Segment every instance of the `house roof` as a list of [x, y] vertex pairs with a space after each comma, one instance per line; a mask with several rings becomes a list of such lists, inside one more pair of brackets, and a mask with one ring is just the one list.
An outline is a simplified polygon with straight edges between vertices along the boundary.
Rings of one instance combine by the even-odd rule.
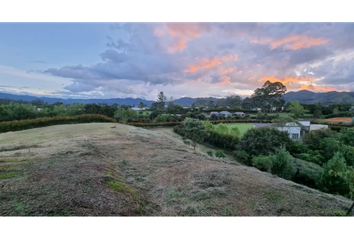
[[220, 114], [232, 114], [230, 112], [226, 111], [221, 111]]

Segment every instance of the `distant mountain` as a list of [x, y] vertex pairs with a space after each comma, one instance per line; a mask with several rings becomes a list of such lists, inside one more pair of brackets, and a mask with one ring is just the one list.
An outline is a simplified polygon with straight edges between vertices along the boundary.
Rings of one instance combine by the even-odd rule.
[[98, 103], [111, 105], [117, 103], [115, 104], [124, 105], [137, 105], [141, 102], [142, 102], [147, 105], [151, 105], [154, 101], [145, 100], [140, 98], [135, 99], [133, 98], [127, 98], [119, 99], [121, 98], [107, 99], [69, 99], [57, 98], [41, 97], [37, 97], [25, 95], [17, 95], [4, 93], [0, 93], [0, 98], [3, 99], [23, 100], [26, 101], [41, 100], [50, 104], [56, 103], [57, 102], [61, 102], [65, 104], [82, 103], [87, 104], [91, 103], [95, 103], [98, 104]]
[[300, 103], [309, 104], [314, 104], [318, 102], [320, 102], [324, 105], [340, 103], [354, 103], [354, 92], [339, 92], [333, 91], [329, 92], [321, 93], [312, 92], [307, 90], [300, 90], [302, 91], [294, 92], [289, 92], [285, 94], [284, 93], [284, 97], [285, 101], [299, 101]]
[[217, 98], [210, 97], [208, 98], [196, 98], [186, 97], [182, 97], [184, 98], [177, 99], [173, 101], [175, 103], [173, 104], [178, 104], [185, 107], [189, 107], [195, 102], [196, 102], [197, 99], [201, 99], [205, 100], [210, 101], [210, 100], [214, 102], [215, 105]]

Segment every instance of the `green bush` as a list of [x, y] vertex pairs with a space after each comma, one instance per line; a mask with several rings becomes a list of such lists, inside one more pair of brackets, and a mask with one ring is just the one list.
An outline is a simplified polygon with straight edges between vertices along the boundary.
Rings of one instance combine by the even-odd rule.
[[273, 161], [271, 156], [267, 156], [259, 155], [261, 156], [256, 156], [252, 158], [252, 165], [258, 169], [262, 171], [269, 172], [270, 172], [273, 164]]
[[319, 189], [326, 192], [336, 194], [345, 195], [349, 194], [350, 189], [349, 184], [347, 180], [347, 175], [348, 169], [344, 158], [341, 153], [337, 152], [331, 160], [326, 163], [323, 167], [323, 171], [318, 178], [316, 183]]
[[292, 164], [293, 157], [289, 154], [289, 152], [284, 149], [280, 149], [276, 154], [272, 156], [272, 166], [271, 170], [272, 174], [274, 174], [285, 179], [291, 179], [294, 175], [296, 170]]
[[288, 133], [284, 131], [280, 131], [274, 128], [266, 127], [261, 128], [253, 128], [248, 130], [241, 139], [239, 146], [239, 150], [243, 150], [252, 156], [263, 155], [267, 156], [268, 155], [274, 154], [277, 150], [283, 146], [288, 148], [295, 143], [289, 138]]
[[229, 132], [227, 125], [223, 123], [219, 123], [221, 124], [216, 125], [215, 128], [214, 128], [216, 132], [218, 132], [222, 134], [228, 134]]
[[239, 137], [240, 136], [240, 132], [238, 128], [237, 127], [233, 127], [232, 129], [231, 127], [230, 134], [231, 135]]
[[218, 149], [215, 153], [215, 157], [221, 158], [225, 158], [226, 156], [223, 151], [219, 150]]
[[244, 163], [246, 165], [250, 166], [252, 163], [252, 159], [250, 155], [245, 151], [241, 150], [236, 150], [238, 151], [233, 151], [233, 154], [237, 161], [238, 160], [240, 162]]

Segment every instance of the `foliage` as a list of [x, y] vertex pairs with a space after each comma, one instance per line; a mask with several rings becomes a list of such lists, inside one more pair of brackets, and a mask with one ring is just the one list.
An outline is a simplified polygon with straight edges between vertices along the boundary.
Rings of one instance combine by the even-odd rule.
[[210, 149], [209, 151], [207, 151], [208, 156], [213, 157], [213, 153]]
[[287, 90], [287, 89], [281, 82], [277, 82], [271, 83], [268, 79], [261, 88], [257, 88], [254, 92], [254, 93], [251, 97], [251, 101], [253, 106], [259, 107], [263, 110], [267, 110], [272, 111], [273, 106], [276, 105], [280, 105], [285, 102], [283, 101], [282, 100], [282, 96]]
[[340, 142], [346, 145], [353, 146], [354, 148], [354, 129], [342, 129], [340, 132]]
[[236, 127], [234, 127], [230, 129], [230, 135], [237, 136], [239, 137], [240, 135], [240, 130]]
[[304, 108], [300, 103], [299, 101], [291, 101], [293, 102], [289, 102], [289, 104], [287, 108], [287, 110], [294, 114], [295, 119], [296, 118], [299, 118], [303, 116], [305, 113], [306, 112]]
[[293, 159], [293, 157], [284, 148], [280, 148], [274, 155], [264, 156], [265, 155], [254, 156], [252, 159], [252, 165], [259, 169], [259, 170], [269, 172], [278, 176], [286, 179], [290, 179], [294, 176], [295, 172], [295, 169], [292, 163]]
[[239, 146], [239, 150], [244, 150], [249, 154], [253, 156], [274, 154], [278, 148], [284, 146], [288, 149], [293, 143], [289, 136], [287, 132], [280, 131], [274, 128], [263, 127], [261, 128], [253, 128], [248, 130], [241, 139]]
[[126, 110], [123, 108], [117, 108], [119, 109], [114, 112], [114, 118], [117, 119], [121, 120], [124, 122], [122, 123], [127, 123], [129, 121], [133, 121], [138, 120], [138, 113], [136, 111], [132, 110]]
[[250, 155], [245, 151], [241, 150], [238, 150], [233, 152], [234, 157], [239, 161], [249, 166], [252, 164], [252, 159]]
[[38, 118], [36, 119], [15, 121], [3, 122], [0, 123], [0, 133], [11, 131], [25, 130], [26, 129], [53, 125], [64, 124], [80, 123], [101, 122], [116, 122], [114, 119], [106, 117], [106, 116], [94, 114], [89, 114], [85, 115], [82, 115], [70, 117], [68, 116], [60, 116], [49, 118]]
[[223, 151], [219, 150], [218, 149], [215, 153], [215, 156], [219, 158], [225, 158], [226, 156]]
[[323, 171], [318, 178], [316, 183], [319, 188], [323, 191], [336, 194], [347, 195], [350, 191], [349, 185], [347, 177], [348, 171], [346, 163], [344, 158], [341, 153], [337, 152], [331, 160], [326, 163], [323, 167]]
[[208, 131], [214, 130], [214, 126], [211, 122], [207, 121], [203, 121], [203, 123], [205, 127]]
[[272, 156], [272, 164], [271, 173], [275, 174], [276, 175], [285, 179], [291, 179], [295, 173], [295, 169], [293, 165], [292, 164], [293, 157], [289, 154], [290, 153], [283, 148], [279, 150], [278, 150], [276, 154]]
[[225, 125], [227, 124], [221, 123], [217, 125], [216, 124], [215, 131], [216, 131], [222, 134], [228, 134], [229, 132], [228, 127]]
[[258, 169], [262, 171], [269, 172], [270, 172], [273, 164], [272, 159], [273, 158], [269, 156], [265, 156], [261, 155], [260, 156], [256, 156], [252, 158], [252, 165]]
[[159, 109], [163, 109], [165, 105], [165, 103], [167, 99], [162, 90], [158, 95], [157, 98], [157, 104], [158, 102], [157, 107]]
[[192, 144], [191, 145], [195, 148], [197, 144], [197, 142], [202, 142], [209, 134], [202, 122], [198, 120], [194, 119], [187, 118], [184, 122], [183, 124], [184, 126], [184, 131], [185, 135], [184, 136], [189, 139], [192, 140]]

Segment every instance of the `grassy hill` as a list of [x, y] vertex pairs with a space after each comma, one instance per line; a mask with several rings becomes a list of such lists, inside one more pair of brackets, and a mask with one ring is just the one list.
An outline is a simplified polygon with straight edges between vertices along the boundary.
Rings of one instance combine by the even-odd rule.
[[156, 130], [149, 130], [113, 123], [93, 123], [89, 124], [61, 125], [0, 134], [0, 216], [31, 216], [35, 215], [56, 216], [141, 216], [275, 216], [285, 215], [300, 216], [336, 215], [345, 213], [352, 203], [348, 199], [323, 193], [294, 183], [260, 171], [254, 168], [246, 167], [234, 162], [230, 158], [222, 161], [210, 158], [205, 152], [209, 149], [203, 145], [195, 151], [183, 143], [182, 139], [170, 129]]

